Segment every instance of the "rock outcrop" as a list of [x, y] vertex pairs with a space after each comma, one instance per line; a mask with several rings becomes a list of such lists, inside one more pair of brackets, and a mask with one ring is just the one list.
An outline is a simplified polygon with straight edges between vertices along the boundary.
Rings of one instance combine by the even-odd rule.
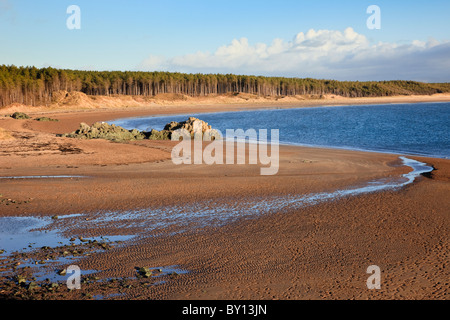
[[209, 131], [210, 135], [212, 131], [214, 131], [214, 135], [218, 136], [217, 131], [212, 129], [210, 125], [204, 121], [194, 117], [189, 117], [187, 121], [179, 122], [175, 122], [173, 121], [167, 124], [166, 125], [163, 130], [160, 131], [152, 130], [152, 135], [156, 136], [156, 137], [161, 135], [170, 139], [172, 138], [172, 133], [178, 130], [185, 130], [189, 133], [192, 138], [196, 132], [204, 134]]
[[107, 123], [103, 122], [98, 122], [90, 126], [85, 123], [81, 123], [79, 129], [71, 133], [62, 135], [64, 137], [76, 138], [85, 139], [103, 139], [115, 141], [121, 141], [142, 140], [146, 138], [146, 135], [138, 130], [128, 130], [116, 125], [111, 125]]
[[30, 115], [29, 117], [27, 114], [20, 112], [16, 112], [10, 116], [12, 117], [10, 118], [17, 119], [30, 119]]
[[183, 128], [193, 137], [195, 132], [201, 132], [203, 135], [206, 131], [214, 138], [221, 136], [216, 130], [212, 130], [210, 125], [202, 120], [192, 117], [190, 117], [187, 121], [181, 122], [169, 122], [162, 131], [152, 130], [149, 132], [136, 130], [138, 129], [128, 130], [119, 126], [109, 124], [104, 122], [98, 122], [90, 126], [85, 123], [81, 123], [79, 129], [71, 133], [60, 135], [63, 137], [86, 139], [105, 139], [115, 141], [128, 141], [149, 139], [150, 140], [171, 140], [173, 132]]
[[172, 132], [179, 129], [184, 129], [188, 131], [189, 133], [193, 134], [196, 130], [200, 131], [200, 128], [202, 133], [204, 133], [208, 130], [211, 130], [211, 126], [207, 123], [197, 118], [193, 117], [189, 117], [187, 121], [182, 122], [178, 123], [179, 122], [173, 122], [173, 121], [167, 124], [164, 129], [165, 130]]
[[35, 118], [34, 120], [42, 122], [57, 122], [60, 120], [56, 119], [55, 119], [47, 117], [38, 117], [40, 118]]

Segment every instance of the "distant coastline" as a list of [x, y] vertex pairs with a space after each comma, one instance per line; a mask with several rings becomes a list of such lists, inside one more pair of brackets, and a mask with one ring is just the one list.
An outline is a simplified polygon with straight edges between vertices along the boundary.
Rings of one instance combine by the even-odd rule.
[[[368, 97], [350, 98], [337, 95], [324, 95], [320, 98], [302, 96], [264, 97], [248, 94], [234, 94], [212, 95], [197, 97], [190, 97], [182, 95], [168, 94], [163, 94], [152, 97], [130, 96], [123, 95], [111, 96], [93, 96], [78, 92], [72, 92], [60, 91], [55, 94], [55, 101], [51, 104], [34, 106], [17, 103], [12, 103], [0, 109], [0, 115], [6, 115], [16, 112], [26, 112], [32, 114], [50, 114], [80, 111], [87, 112], [106, 112], [110, 111], [119, 112], [119, 117], [128, 117], [149, 115], [176, 114], [198, 112], [219, 112], [256, 109], [291, 108], [323, 106], [335, 106], [360, 105], [413, 103], [434, 102], [450, 102], [450, 93], [442, 93], [430, 95], [406, 95], [379, 97]], [[112, 120], [106, 114], [105, 120]]]
[[73, 104], [83, 98], [83, 94], [94, 98], [103, 96], [110, 97], [133, 97], [150, 103], [154, 100], [187, 101], [193, 98], [223, 97], [228, 98], [239, 98], [243, 100], [261, 99], [266, 100], [277, 100], [287, 98], [292, 98], [298, 100], [320, 100], [330, 96], [348, 98], [390, 97], [396, 96], [450, 94], [450, 83], [428, 83], [405, 80], [375, 81], [340, 81], [329, 79], [321, 79], [290, 77], [274, 77], [247, 75], [225, 74], [198, 74], [171, 72], [109, 71], [87, 71], [51, 68], [21, 67], [0, 65], [0, 108], [16, 103], [31, 106], [51, 106], [59, 104]]

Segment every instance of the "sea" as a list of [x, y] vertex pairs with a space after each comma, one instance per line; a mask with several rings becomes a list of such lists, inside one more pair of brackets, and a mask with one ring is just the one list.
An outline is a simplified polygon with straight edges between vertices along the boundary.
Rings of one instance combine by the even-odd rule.
[[249, 129], [267, 129], [269, 133], [273, 129], [279, 129], [279, 144], [319, 147], [337, 148], [355, 150], [445, 158], [450, 158], [450, 102], [442, 103], [425, 103], [343, 106], [331, 106], [300, 108], [281, 108], [213, 113], [199, 113], [176, 115], [153, 116], [118, 119], [110, 122], [128, 129], [136, 129], [147, 131], [153, 129], [162, 130], [166, 123], [173, 121], [185, 121], [189, 116], [193, 116], [209, 123], [215, 129], [219, 129], [224, 135], [227, 129], [241, 129], [245, 131]]

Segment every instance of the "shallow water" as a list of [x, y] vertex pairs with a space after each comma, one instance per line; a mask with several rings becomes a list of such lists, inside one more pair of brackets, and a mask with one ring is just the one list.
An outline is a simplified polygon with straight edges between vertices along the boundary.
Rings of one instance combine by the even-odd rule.
[[[299, 195], [295, 194], [282, 196], [269, 196], [235, 200], [227, 199], [220, 203], [213, 201], [203, 201], [187, 205], [176, 205], [135, 210], [97, 212], [88, 214], [88, 221], [85, 214], [71, 216], [72, 222], [68, 225], [75, 225], [79, 229], [84, 229], [88, 230], [93, 227], [105, 230], [122, 228], [127, 229], [133, 229], [137, 236], [153, 236], [161, 233], [167, 235], [167, 228], [172, 227], [175, 233], [210, 226], [220, 226], [237, 220], [241, 218], [255, 217], [270, 213], [299, 209], [326, 201], [331, 201], [346, 197], [387, 190], [399, 189], [413, 182], [420, 175], [434, 169], [421, 162], [403, 157], [400, 157], [404, 165], [411, 167], [412, 171], [397, 178], [388, 179], [384, 178], [371, 181], [360, 185], [334, 191]], [[62, 226], [58, 226], [59, 230], [67, 230]]]
[[25, 217], [0, 217], [0, 249], [5, 250], [5, 253], [10, 253], [16, 251], [28, 251], [45, 246], [54, 247], [62, 245], [66, 239], [63, 237], [55, 230], [36, 231], [36, 229], [43, 228], [51, 223], [51, 218]]
[[[64, 228], [59, 226], [62, 221], [70, 219], [75, 219], [84, 216], [81, 214], [75, 214], [73, 215], [59, 216], [57, 220], [50, 217], [35, 217], [31, 216], [23, 217], [0, 217], [0, 249], [5, 251], [0, 256], [5, 256], [15, 252], [28, 252], [45, 246], [52, 248], [67, 245], [74, 243], [70, 238], [63, 235]], [[103, 240], [107, 240], [111, 242], [130, 240], [134, 236], [126, 235], [115, 235], [113, 236], [102, 237]], [[88, 237], [84, 240], [90, 240]]]
[[[59, 275], [57, 270], [60, 270], [60, 265], [64, 265], [68, 266], [72, 264], [76, 264], [76, 262], [80, 258], [75, 258], [69, 259], [65, 258], [61, 258], [52, 262], [50, 267], [48, 264], [44, 267], [38, 267], [31, 265], [33, 277], [36, 279], [33, 281], [45, 281], [47, 280], [53, 283], [56, 282], [61, 282], [65, 283], [70, 275], [71, 274], [63, 275]], [[84, 277], [88, 275], [92, 275], [99, 272], [98, 270], [80, 270], [80, 276]]]
[[296, 194], [281, 196], [274, 196], [250, 198], [246, 200], [236, 200], [224, 199], [223, 203], [219, 204], [215, 201], [204, 201], [186, 205], [176, 205], [136, 210], [98, 212], [86, 214], [76, 214], [58, 217], [58, 219], [52, 219], [48, 217], [0, 217], [0, 249], [6, 250], [2, 255], [16, 251], [28, 251], [45, 246], [56, 247], [72, 243], [62, 234], [70, 232], [70, 228], [75, 225], [78, 230], [102, 229], [108, 234], [108, 230], [131, 229], [141, 230], [137, 234], [133, 230], [133, 235], [111, 236], [106, 235], [102, 239], [110, 241], [125, 241], [133, 239], [139, 236], [148, 236], [162, 232], [169, 227], [176, 227], [177, 232], [182, 232], [187, 229], [209, 226], [220, 226], [226, 223], [232, 222], [244, 217], [255, 217], [269, 213], [295, 209], [317, 204], [326, 201], [336, 200], [345, 197], [393, 189], [398, 189], [412, 183], [420, 175], [434, 169], [421, 162], [403, 157], [400, 157], [404, 165], [411, 167], [412, 171], [397, 178], [373, 180], [361, 185], [335, 191], [300, 195]]
[[85, 178], [85, 176], [69, 175], [41, 175], [37, 176], [0, 176], [0, 179], [61, 179], [80, 178]]

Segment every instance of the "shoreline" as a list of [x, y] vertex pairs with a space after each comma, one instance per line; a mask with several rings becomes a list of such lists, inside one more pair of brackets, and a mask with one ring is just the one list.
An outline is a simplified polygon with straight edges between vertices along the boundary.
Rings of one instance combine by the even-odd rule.
[[[77, 261], [82, 270], [98, 270], [99, 280], [85, 286], [81, 291], [63, 292], [48, 299], [85, 299], [87, 293], [108, 295], [123, 292], [117, 299], [346, 299], [448, 299], [449, 219], [447, 209], [450, 204], [447, 196], [450, 189], [450, 160], [411, 155], [411, 158], [431, 165], [435, 170], [399, 190], [387, 190], [329, 201], [304, 208], [282, 208], [265, 216], [241, 219], [223, 226], [208, 225], [195, 229], [195, 220], [182, 227], [171, 225], [163, 227], [125, 246], [118, 245], [107, 250], [91, 254]], [[53, 179], [2, 179], [0, 186], [1, 201], [0, 217], [47, 217], [79, 214], [79, 225], [66, 219], [51, 220], [57, 226], [68, 226], [67, 236], [90, 238], [136, 234], [146, 222], [145, 209], [209, 203], [218, 208], [244, 202], [248, 199], [269, 199], [294, 194], [299, 196], [342, 189], [376, 179], [391, 179], [410, 172], [394, 154], [280, 145], [280, 170], [277, 176], [259, 176], [259, 166], [246, 165], [238, 166], [174, 166], [170, 159], [172, 141], [144, 141], [121, 143], [55, 137], [55, 133], [69, 132], [77, 128], [80, 122], [93, 122], [128, 113], [128, 110], [57, 113], [59, 122], [40, 122], [29, 120], [0, 119], [0, 126], [11, 132], [13, 139], [0, 141], [0, 176], [52, 175], [87, 176], [91, 178]], [[149, 280], [136, 277], [136, 266], [174, 266], [190, 272], [173, 277], [163, 274], [164, 284], [146, 285]], [[383, 272], [383, 290], [372, 291], [365, 289], [366, 267], [370, 264], [381, 265]], [[132, 287], [105, 286], [101, 279], [122, 278]], [[102, 214], [117, 212], [121, 223], [105, 220]], [[28, 256], [40, 262], [49, 253], [39, 251]], [[140, 212], [144, 215], [133, 224], [128, 215], [135, 216]], [[147, 108], [134, 113], [163, 112]], [[180, 228], [189, 231], [180, 234]]]
[[[37, 111], [28, 113], [32, 116], [42, 115], [62, 118], [62, 122], [72, 124], [64, 130], [59, 130], [43, 131], [47, 132], [61, 134], [73, 131], [79, 128], [75, 118], [80, 122], [85, 122], [91, 125], [95, 122], [102, 121], [115, 121], [123, 119], [150, 117], [164, 117], [174, 115], [183, 115], [220, 113], [235, 112], [244, 112], [285, 109], [335, 107], [367, 106], [397, 104], [443, 103], [450, 102], [450, 94], [438, 94], [430, 96], [402, 96], [386, 97], [364, 98], [339, 98], [346, 101], [341, 104], [328, 97], [322, 100], [316, 100], [318, 99], [298, 101], [294, 103], [290, 102], [268, 102], [232, 104], [194, 105], [181, 104], [167, 105], [154, 105], [143, 107], [110, 108], [92, 109], [50, 109], [46, 111]], [[415, 157], [422, 157], [448, 159], [448, 156], [428, 154], [412, 154], [399, 152], [395, 152], [390, 150], [373, 150], [354, 148], [347, 148], [332, 146], [300, 144], [290, 143], [280, 143], [280, 145], [312, 148], [345, 150], [375, 153], [389, 153], [397, 155], [403, 155]], [[48, 126], [51, 128], [62, 127], [56, 123]], [[0, 114], [11, 114], [3, 111], [7, 109], [0, 109]], [[36, 124], [32, 129], [43, 127]], [[224, 107], [228, 109], [223, 110]]]
[[416, 157], [434, 159], [442, 159], [446, 160], [450, 159], [450, 157], [441, 155], [425, 154], [414, 154], [402, 152], [396, 152], [388, 150], [373, 150], [356, 148], [344, 147], [329, 146], [315, 145], [302, 144], [288, 143], [280, 143], [280, 145], [298, 147], [314, 148], [321, 149], [331, 149], [353, 151], [358, 152], [362, 152], [380, 154], [388, 154], [409, 157]]
[[[145, 118], [155, 118], [175, 116], [187, 116], [185, 117], [193, 116], [200, 117], [206, 114], [223, 114], [233, 112], [273, 111], [274, 110], [291, 109], [316, 108], [339, 107], [366, 106], [372, 106], [380, 104], [369, 104], [365, 105], [353, 104], [347, 105], [327, 105], [319, 106], [287, 107], [285, 108], [281, 107], [257, 109], [246, 109], [231, 111], [233, 110], [221, 111], [201, 112], [177, 114], [159, 114], [143, 115], [117, 118], [110, 120], [104, 120], [109, 123], [123, 120], [127, 120]], [[449, 156], [445, 155], [411, 153], [399, 151], [387, 150], [374, 150], [355, 147], [344, 147], [325, 145], [318, 145], [297, 143], [280, 141], [279, 146], [285, 146], [302, 147], [324, 149], [333, 149], [353, 151], [375, 153], [390, 154], [402, 156], [421, 157], [433, 158], [448, 159], [450, 158]], [[417, 102], [413, 104], [429, 103], [431, 102]], [[447, 101], [442, 101], [440, 102], [432, 102], [435, 103], [447, 103]], [[391, 103], [393, 105], [404, 104], [406, 103]], [[246, 142], [250, 144], [255, 142]]]
[[[116, 97], [118, 98], [100, 96], [99, 98], [109, 98], [115, 102], [114, 106], [108, 101], [101, 101], [89, 107], [81, 102], [73, 105], [57, 104], [47, 107], [33, 107], [16, 104], [0, 109], [0, 115], [11, 114], [16, 111], [29, 113], [33, 115], [62, 114], [74, 112], [84, 112], [88, 113], [105, 112], [111, 111], [129, 113], [131, 117], [145, 115], [167, 115], [198, 112], [212, 112], [241, 111], [256, 109], [293, 108], [325, 106], [340, 106], [363, 105], [416, 103], [439, 102], [450, 102], [450, 94], [437, 94], [433, 95], [426, 95], [379, 97], [361, 98], [347, 98], [331, 95], [327, 95], [322, 99], [300, 99], [289, 97], [274, 100], [262, 98], [256, 99], [246, 99], [238, 98], [221, 101], [219, 97], [192, 98], [188, 101], [182, 101], [178, 100], [168, 101], [162, 99], [142, 102], [137, 103], [134, 96]], [[97, 98], [86, 96], [96, 102]], [[106, 113], [105, 121], [110, 119]], [[135, 101], [135, 104], [129, 101]]]

